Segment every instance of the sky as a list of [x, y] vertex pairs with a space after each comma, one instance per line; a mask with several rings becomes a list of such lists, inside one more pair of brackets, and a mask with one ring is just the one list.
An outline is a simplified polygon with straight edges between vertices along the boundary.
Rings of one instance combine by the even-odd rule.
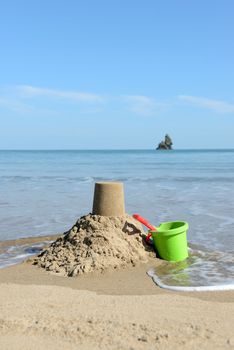
[[233, 43], [234, 31], [234, 0], [53, 0], [0, 0], [0, 149], [154, 149], [167, 133], [172, 137], [175, 149], [218, 148], [234, 148], [234, 47]]

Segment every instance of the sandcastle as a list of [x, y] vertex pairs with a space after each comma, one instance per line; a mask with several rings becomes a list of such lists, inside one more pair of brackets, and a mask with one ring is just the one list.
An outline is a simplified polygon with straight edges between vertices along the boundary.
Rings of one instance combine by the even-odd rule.
[[92, 213], [78, 219], [71, 229], [65, 233], [33, 259], [33, 264], [43, 268], [50, 272], [65, 276], [74, 276], [85, 273], [97, 271], [102, 272], [109, 268], [115, 269], [131, 265], [133, 266], [138, 262], [146, 262], [151, 254], [152, 248], [146, 245], [144, 239], [145, 234], [140, 223], [136, 221], [133, 217], [125, 213], [124, 196], [123, 184], [119, 182], [102, 182], [95, 185]]

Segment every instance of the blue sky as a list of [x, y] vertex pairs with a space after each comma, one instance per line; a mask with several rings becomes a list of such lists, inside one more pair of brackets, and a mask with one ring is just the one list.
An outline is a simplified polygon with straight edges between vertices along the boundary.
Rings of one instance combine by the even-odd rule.
[[175, 148], [234, 148], [234, 23], [233, 19], [234, 1], [230, 0], [160, 0], [34, 0], [0, 1], [0, 149], [153, 149], [167, 132], [173, 138]]

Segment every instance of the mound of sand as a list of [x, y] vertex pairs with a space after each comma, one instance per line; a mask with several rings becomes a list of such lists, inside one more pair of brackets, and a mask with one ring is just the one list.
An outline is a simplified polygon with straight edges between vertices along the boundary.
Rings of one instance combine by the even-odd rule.
[[109, 268], [117, 268], [131, 265], [134, 266], [138, 261], [146, 262], [151, 254], [152, 257], [152, 249], [145, 244], [143, 235], [145, 235], [141, 225], [129, 215], [118, 217], [107, 217], [89, 214], [89, 215], [81, 217], [71, 229], [60, 237], [36, 257], [33, 260], [33, 264], [37, 265], [49, 271], [65, 276], [75, 276], [79, 274], [97, 271], [101, 272]]

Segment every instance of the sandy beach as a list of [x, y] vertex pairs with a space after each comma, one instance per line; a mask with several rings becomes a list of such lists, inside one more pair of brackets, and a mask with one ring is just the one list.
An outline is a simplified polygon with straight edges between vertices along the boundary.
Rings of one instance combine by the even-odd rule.
[[190, 293], [175, 293], [158, 288], [146, 274], [147, 269], [152, 266], [153, 260], [145, 264], [139, 264], [134, 267], [117, 270], [109, 270], [104, 273], [92, 273], [71, 278], [52, 275], [44, 270], [25, 262], [21, 264], [13, 266], [0, 270], [0, 335], [1, 349], [64, 349], [193, 349], [234, 349], [233, 327], [234, 321], [234, 292]]
[[0, 83], [0, 350], [234, 350], [234, 44], [234, 0], [213, 1], [99, 0], [6, 1], [0, 1], [1, 78]]

